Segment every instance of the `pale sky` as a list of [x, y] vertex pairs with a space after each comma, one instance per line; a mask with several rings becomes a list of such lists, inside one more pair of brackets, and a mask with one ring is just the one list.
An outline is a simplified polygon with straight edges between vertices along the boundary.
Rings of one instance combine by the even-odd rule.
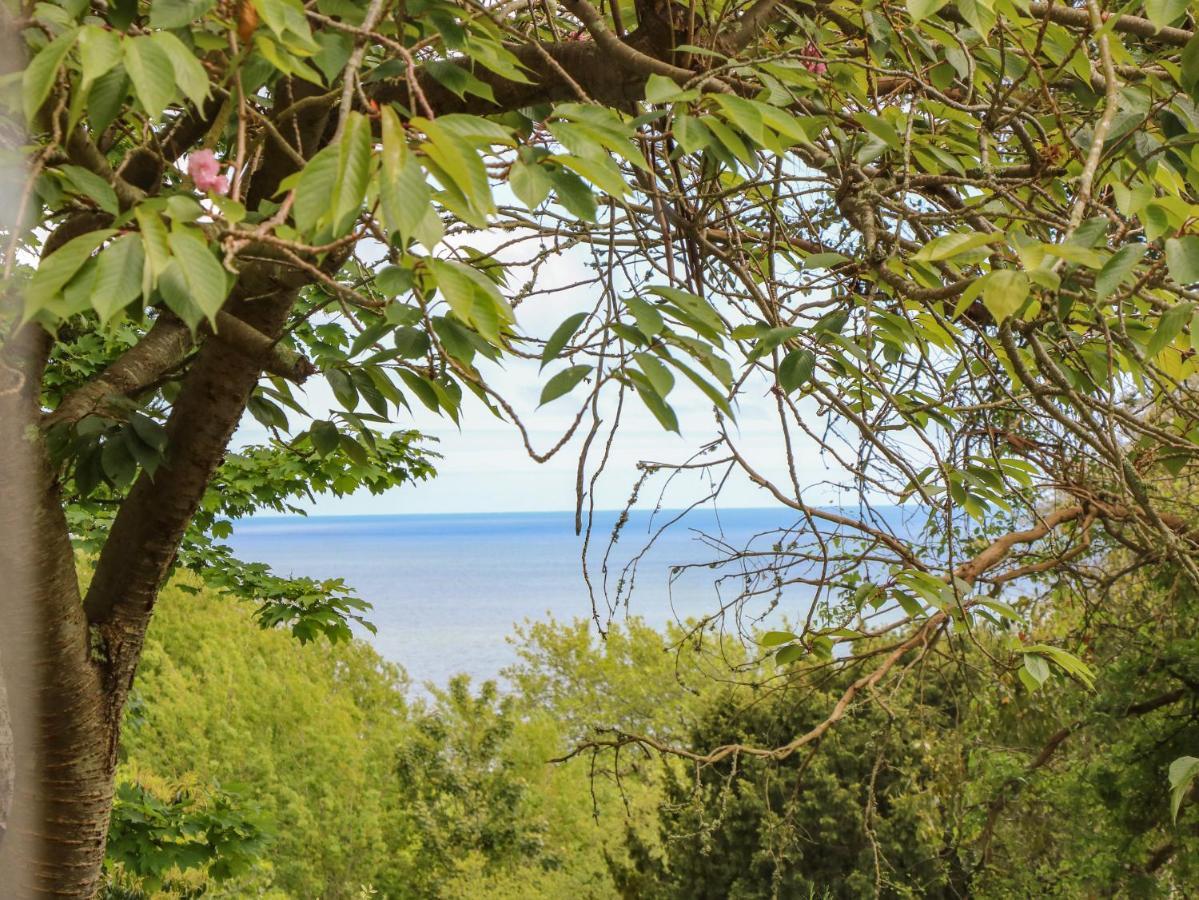
[[[538, 464], [527, 455], [515, 425], [498, 420], [471, 395], [466, 395], [460, 430], [449, 419], [435, 416], [412, 398], [413, 417], [397, 422], [396, 428], [414, 428], [438, 439], [437, 448], [443, 455], [436, 478], [375, 496], [365, 492], [344, 498], [321, 497], [307, 509], [314, 514], [339, 515], [569, 510], [574, 508], [576, 469], [585, 427], [549, 462]], [[669, 398], [679, 417], [682, 437], [664, 431], [636, 397], [630, 393], [605, 475], [596, 488], [596, 509], [622, 508], [638, 475], [638, 461], [682, 462], [716, 436], [710, 401], [681, 377]], [[483, 372], [522, 416], [535, 449], [542, 453], [557, 441], [572, 421], [586, 393], [582, 388], [539, 409], [535, 409], [544, 382], [555, 369], [553, 363], [541, 377], [536, 362], [509, 359], [502, 370], [490, 364]], [[743, 399], [735, 429], [742, 452], [752, 456], [762, 472], [786, 482], [777, 423], [765, 380]], [[544, 338], [571, 312], [583, 308], [568, 292], [528, 302], [517, 310], [521, 331]], [[814, 445], [801, 435], [795, 449], [801, 484], [814, 486], [806, 501], [823, 504], [845, 499], [820, 483], [841, 475], [818, 456]], [[539, 287], [573, 284], [592, 274], [584, 270], [582, 254], [565, 253], [540, 270]], [[777, 506], [777, 502], [762, 489], [739, 477], [725, 486], [721, 502], [722, 508]], [[705, 494], [699, 478], [692, 476], [676, 482], [662, 503], [667, 509], [686, 505]], [[305, 391], [309, 411], [320, 417], [336, 406], [322, 379], [313, 379]], [[266, 432], [248, 417], [239, 434], [239, 442], [260, 441]], [[646, 491], [639, 506], [656, 503], [657, 491]]]

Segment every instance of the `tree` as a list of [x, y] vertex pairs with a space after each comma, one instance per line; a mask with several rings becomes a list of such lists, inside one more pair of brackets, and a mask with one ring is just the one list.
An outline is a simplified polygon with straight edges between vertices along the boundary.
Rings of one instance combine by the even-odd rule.
[[[0, 515], [6, 608], [0, 651], [15, 724], [17, 786], [2, 858], [34, 894], [89, 895], [96, 883], [111, 804], [121, 718], [159, 588], [178, 560], [211, 570], [229, 587], [264, 596], [263, 623], [290, 624], [299, 637], [340, 636], [362, 608], [337, 585], [293, 585], [235, 565], [216, 545], [228, 518], [317, 486], [378, 489], [429, 471], [410, 435], [377, 433], [411, 398], [457, 419], [465, 390], [523, 430], [520, 412], [486, 381], [492, 360], [534, 358], [551, 368], [542, 403], [579, 392], [573, 426], [539, 460], [581, 436], [579, 508], [583, 509], [587, 455], [633, 393], [668, 430], [682, 427], [668, 397], [680, 382], [713, 404], [715, 441], [688, 467], [749, 478], [797, 515], [797, 530], [763, 555], [741, 602], [805, 581], [820, 584], [821, 601], [800, 631], [771, 639], [781, 665], [813, 652], [857, 673], [822, 721], [777, 747], [669, 748], [707, 763], [746, 753], [783, 757], [813, 745], [877, 682], [920, 661], [952, 629], [1023, 615], [987, 593], [1046, 571], [1081, 594], [1100, 577], [1087, 563], [1111, 543], [1129, 549], [1135, 566], [1171, 566], [1199, 585], [1185, 491], [1195, 446], [1193, 290], [1199, 276], [1192, 145], [1199, 66], [1189, 3], [1146, 2], [1141, 15], [1107, 14], [1096, 0], [1080, 6], [1002, 0], [823, 2], [549, 4], [356, 0], [158, 0], [98, 5], [66, 0], [4, 13], [28, 59], [5, 79], [8, 148], [30, 148], [24, 172], [10, 166], [4, 343], [0, 358]], [[594, 261], [589, 283], [552, 333], [538, 339], [518, 327], [519, 304], [555, 295], [536, 276], [565, 247]], [[729, 427], [741, 399], [767, 392], [777, 411], [782, 480]], [[793, 445], [802, 435], [825, 454], [861, 515], [821, 508], [797, 473]], [[1043, 681], [1052, 665], [1088, 674], [1068, 647], [1023, 644], [1013, 633], [997, 666]], [[310, 420], [292, 389], [319, 370], [342, 408]], [[919, 500], [928, 523], [915, 537], [871, 510], [876, 504]], [[230, 438], [247, 410], [272, 430], [270, 443], [230, 454]], [[258, 487], [228, 506], [215, 488], [230, 462], [251, 472]], [[94, 574], [81, 594], [70, 537], [96, 546]], [[888, 652], [854, 654], [858, 641], [895, 634]], [[652, 735], [616, 733], [611, 742], [656, 743]]]

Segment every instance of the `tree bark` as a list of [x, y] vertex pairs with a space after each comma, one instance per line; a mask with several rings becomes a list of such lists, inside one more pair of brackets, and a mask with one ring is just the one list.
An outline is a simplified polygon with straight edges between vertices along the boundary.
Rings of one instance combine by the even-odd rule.
[[12, 729], [13, 789], [10, 813], [0, 851], [4, 897], [92, 897], [97, 887], [112, 797], [112, 769], [107, 751], [112, 737], [105, 725], [103, 692], [98, 670], [93, 664], [67, 526], [56, 484], [38, 429], [38, 387], [50, 338], [37, 326], [24, 327], [0, 352], [0, 530], [0, 660]]

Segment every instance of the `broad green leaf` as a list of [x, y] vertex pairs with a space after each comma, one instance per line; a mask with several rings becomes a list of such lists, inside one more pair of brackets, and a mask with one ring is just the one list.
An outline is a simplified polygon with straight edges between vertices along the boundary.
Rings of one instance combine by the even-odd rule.
[[27, 63], [22, 76], [22, 100], [27, 121], [31, 122], [45, 101], [54, 83], [56, 76], [65, 56], [74, 44], [78, 35], [78, 29], [71, 29], [48, 43]]
[[1188, 0], [1145, 0], [1145, 13], [1147, 18], [1159, 29], [1174, 23], [1186, 13], [1189, 5]]
[[284, 46], [293, 53], [309, 54], [317, 52], [320, 48], [313, 39], [302, 4], [296, 0], [251, 0], [263, 20]]
[[1185, 302], [1173, 305], [1161, 315], [1157, 328], [1150, 339], [1146, 347], [1146, 355], [1151, 359], [1155, 357], [1164, 349], [1171, 344], [1190, 320], [1195, 307], [1195, 303]]
[[500, 342], [503, 334], [515, 320], [515, 316], [505, 298], [501, 295], [493, 282], [474, 268], [451, 260], [429, 258], [426, 263], [446, 301], [460, 321], [474, 328], [485, 338], [495, 344]]
[[672, 390], [674, 386], [674, 377], [664, 364], [650, 354], [638, 352], [633, 354], [634, 358], [642, 372], [660, 397], [665, 398]]
[[1178, 283], [1183, 286], [1199, 282], [1199, 236], [1186, 236], [1181, 238], [1170, 239], [1165, 242], [1165, 253], [1170, 276]]
[[185, 96], [197, 109], [201, 109], [209, 96], [211, 89], [208, 76], [203, 66], [190, 49], [177, 37], [168, 31], [154, 32], [151, 36], [167, 55], [172, 65], [176, 81]]
[[907, 0], [907, 8], [913, 22], [917, 23], [933, 15], [946, 5], [949, 0]]
[[1043, 685], [1048, 679], [1051, 671], [1048, 662], [1044, 656], [1031, 652], [1025, 654], [1023, 660], [1023, 668], [1038, 686]]
[[1199, 758], [1187, 756], [1177, 758], [1171, 763], [1168, 774], [1171, 791], [1171, 811], [1172, 819], [1176, 822], [1182, 802], [1193, 784], [1199, 776]]
[[169, 54], [153, 36], [125, 37], [124, 44], [124, 65], [133, 84], [135, 93], [151, 119], [157, 120], [176, 95], [175, 69]]
[[696, 91], [686, 91], [671, 78], [657, 74], [650, 74], [646, 82], [645, 89], [645, 98], [649, 103], [658, 104], [681, 100], [690, 99], [697, 95]]
[[995, 242], [1001, 239], [999, 235], [984, 233], [951, 233], [936, 238], [924, 245], [912, 258], [916, 260], [935, 262], [949, 259]]
[[170, 262], [170, 251], [167, 228], [156, 211], [139, 206], [134, 212], [141, 233], [146, 263], [143, 280], [143, 293], [148, 298], [159, 278]]
[[776, 652], [775, 657], [776, 664], [781, 665], [787, 665], [800, 659], [805, 655], [805, 649], [801, 644], [793, 643], [782, 647]]
[[985, 305], [997, 322], [1002, 322], [1017, 312], [1028, 298], [1031, 284], [1026, 273], [1013, 269], [998, 269], [983, 277], [982, 298]]
[[808, 382], [812, 377], [815, 365], [815, 356], [812, 351], [805, 349], [798, 349], [790, 352], [779, 365], [778, 372], [779, 385], [788, 393], [793, 392]]
[[546, 343], [541, 356], [541, 369], [550, 362], [555, 359], [586, 319], [588, 315], [586, 312], [579, 312], [568, 317], [556, 328]]
[[388, 229], [398, 233], [406, 243], [414, 234], [431, 207], [431, 193], [425, 180], [423, 171], [413, 155], [409, 152], [402, 124], [393, 108], [385, 105], [380, 111], [382, 139], [382, 169], [379, 182], [379, 193], [382, 206], [384, 222]]
[[797, 635], [788, 631], [768, 631], [760, 637], [758, 642], [760, 646], [767, 647], [778, 646], [784, 644], [789, 643], [798, 639]]
[[86, 91], [96, 79], [112, 70], [122, 60], [122, 50], [120, 41], [116, 33], [93, 24], [89, 24], [80, 29], [78, 39], [83, 80], [81, 89]]
[[556, 165], [547, 171], [554, 185], [558, 201], [568, 212], [585, 221], [592, 222], [596, 220], [597, 205], [594, 193], [591, 189], [578, 175], [560, 166]]
[[1032, 655], [1036, 655], [1047, 658], [1068, 674], [1073, 675], [1083, 682], [1088, 688], [1093, 688], [1094, 682], [1094, 673], [1089, 667], [1074, 655], [1058, 647], [1045, 644], [1035, 644], [1024, 647], [1023, 652]]
[[570, 392], [575, 387], [591, 372], [593, 367], [588, 365], [574, 365], [553, 375], [544, 387], [540, 397], [539, 406], [544, 405]]
[[328, 199], [330, 206], [332, 234], [334, 238], [341, 237], [349, 231], [360, 214], [370, 175], [371, 129], [369, 120], [360, 113], [351, 111], [338, 144], [337, 167], [332, 195]]
[[544, 167], [533, 160], [528, 162], [518, 158], [513, 163], [509, 173], [509, 185], [515, 195], [528, 209], [533, 210], [543, 203], [555, 184]]
[[190, 228], [180, 228], [171, 232], [168, 239], [173, 261], [177, 266], [190, 295], [190, 300], [210, 322], [215, 322], [216, 314], [224, 303], [228, 293], [228, 282], [224, 268], [210, 251], [200, 231]]
[[313, 235], [331, 212], [331, 199], [336, 189], [336, 181], [339, 163], [339, 146], [330, 144], [314, 155], [300, 172], [294, 184], [295, 196], [293, 207], [293, 217], [297, 228], [302, 234]]
[[111, 228], [87, 233], [71, 240], [41, 261], [26, 290], [25, 302], [26, 318], [48, 308], [63, 288], [79, 270], [101, 244], [115, 233]]
[[1096, 297], [1099, 301], [1104, 301], [1119, 289], [1145, 254], [1148, 245], [1139, 243], [1131, 243], [1126, 245], [1110, 257], [1097, 274], [1095, 279]]
[[102, 323], [106, 323], [118, 312], [141, 295], [145, 257], [142, 241], [138, 235], [132, 233], [121, 236], [102, 251], [96, 259], [96, 274], [90, 299], [91, 306], [95, 309]]
[[153, 0], [150, 9], [150, 27], [158, 29], [173, 29], [186, 27], [196, 20], [200, 19], [216, 4], [216, 0]]
[[64, 165], [60, 169], [71, 185], [77, 192], [94, 200], [99, 208], [108, 213], [115, 216], [119, 213], [119, 204], [114, 190], [104, 179], [90, 171], [77, 166], [69, 165]]
[[659, 334], [665, 326], [664, 319], [656, 306], [638, 297], [629, 297], [623, 301], [636, 320], [638, 330], [647, 338], [652, 338]]

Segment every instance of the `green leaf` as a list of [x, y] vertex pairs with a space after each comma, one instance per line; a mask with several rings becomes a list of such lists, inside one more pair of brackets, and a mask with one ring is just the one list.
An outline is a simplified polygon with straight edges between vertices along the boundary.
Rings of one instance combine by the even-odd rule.
[[141, 295], [145, 254], [140, 236], [132, 233], [120, 237], [102, 251], [97, 258], [95, 279], [90, 300], [102, 323], [106, 323], [118, 312]]
[[935, 262], [949, 259], [995, 242], [1000, 239], [998, 235], [986, 233], [955, 233], [939, 236], [923, 246], [912, 258], [916, 260]]
[[997, 322], [1001, 323], [1019, 310], [1028, 298], [1030, 287], [1030, 281], [1028, 275], [1022, 271], [1013, 269], [998, 269], [983, 277], [982, 300]]
[[547, 341], [541, 355], [541, 369], [551, 361], [555, 359], [589, 315], [585, 312], [580, 312], [572, 315], [559, 324]]
[[593, 367], [588, 365], [575, 365], [556, 373], [545, 385], [540, 397], [539, 406], [544, 405], [570, 392], [575, 387], [592, 371]]
[[193, 53], [178, 37], [167, 31], [154, 32], [151, 37], [166, 53], [172, 65], [177, 83], [184, 95], [198, 110], [202, 108], [211, 91], [208, 75], [203, 66]]
[[431, 192], [425, 180], [424, 173], [416, 159], [409, 151], [402, 123], [392, 106], [384, 106], [380, 111], [382, 139], [382, 168], [379, 191], [385, 225], [390, 230], [398, 233], [405, 244], [414, 234], [431, 207]]
[[175, 69], [170, 57], [160, 43], [151, 36], [127, 37], [124, 41], [124, 65], [133, 84], [135, 93], [151, 119], [157, 120], [175, 96]]
[[1199, 758], [1187, 756], [1177, 758], [1171, 763], [1168, 774], [1171, 791], [1171, 808], [1172, 820], [1177, 821], [1179, 811], [1184, 798], [1199, 775]]
[[104, 179], [92, 172], [81, 167], [70, 165], [63, 165], [60, 170], [77, 193], [94, 200], [99, 208], [108, 213], [115, 216], [119, 213], [119, 204], [114, 190]]
[[87, 233], [71, 240], [41, 261], [26, 291], [25, 306], [27, 318], [44, 309], [49, 308], [62, 289], [80, 269], [96, 249], [116, 231], [109, 229]]
[[1165, 254], [1170, 276], [1180, 285], [1187, 285], [1199, 282], [1199, 236], [1186, 236], [1186, 237], [1170, 239], [1165, 242]]
[[631, 383], [645, 406], [665, 429], [678, 434], [680, 430], [677, 414], [658, 392], [648, 378], [640, 372], [626, 368], [623, 372], [629, 383]]
[[806, 349], [792, 350], [780, 364], [778, 370], [778, 378], [779, 384], [785, 392], [790, 393], [807, 383], [812, 377], [815, 366], [815, 354], [811, 351]]
[[50, 92], [63, 59], [74, 44], [78, 35], [78, 29], [71, 29], [48, 43], [31, 59], [25, 68], [22, 78], [22, 96], [24, 109], [27, 121], [32, 122]]
[[805, 653], [805, 649], [802, 645], [795, 643], [783, 647], [778, 650], [775, 655], [776, 664], [781, 665], [786, 665], [796, 661], [803, 657]]
[[644, 353], [633, 353], [634, 358], [642, 372], [658, 395], [663, 398], [669, 395], [674, 386], [674, 377], [664, 364], [650, 354]]
[[515, 321], [515, 316], [506, 299], [501, 295], [493, 282], [474, 268], [451, 260], [428, 258], [426, 263], [445, 299], [459, 320], [472, 327], [492, 343], [499, 343], [503, 334]]
[[1025, 653], [1023, 661], [1023, 668], [1038, 686], [1043, 685], [1048, 679], [1050, 675], [1050, 669], [1049, 664], [1045, 657], [1035, 653]]
[[791, 632], [787, 631], [769, 631], [762, 635], [758, 642], [760, 646], [767, 647], [777, 646], [783, 644], [789, 643], [798, 639], [798, 636]]
[[96, 79], [112, 70], [122, 59], [122, 49], [117, 33], [90, 23], [81, 29], [78, 36], [80, 59], [83, 77], [81, 89], [86, 91]]
[[1089, 688], [1094, 688], [1094, 673], [1088, 666], [1075, 656], [1059, 647], [1043, 644], [1028, 645], [1022, 650], [1025, 654], [1046, 657], [1065, 672], [1078, 678]]
[[1145, 0], [1144, 8], [1146, 16], [1155, 26], [1158, 30], [1175, 22], [1187, 11], [1189, 4], [1188, 0]]
[[553, 188], [554, 182], [544, 167], [536, 162], [527, 162], [517, 158], [513, 163], [509, 173], [509, 185], [515, 195], [528, 209], [532, 210], [539, 206], [546, 199]]
[[654, 305], [637, 297], [630, 297], [623, 300], [626, 306], [633, 315], [636, 321], [638, 330], [647, 338], [651, 339], [660, 333], [665, 326], [664, 320], [661, 314]]
[[333, 193], [328, 199], [330, 203], [332, 234], [334, 238], [340, 237], [349, 231], [360, 214], [370, 175], [371, 133], [370, 121], [361, 113], [351, 111], [338, 144], [338, 162]]
[[948, 0], [907, 0], [907, 9], [914, 23], [917, 23], [933, 15], [945, 6]]
[[334, 191], [337, 174], [339, 149], [337, 145], [329, 145], [314, 155], [300, 172], [295, 183], [295, 198], [293, 204], [293, 217], [297, 228], [302, 234], [313, 235], [331, 210], [330, 201]]
[[1097, 274], [1095, 279], [1096, 297], [1099, 301], [1104, 301], [1119, 289], [1145, 253], [1148, 245], [1139, 243], [1131, 243], [1124, 246], [1109, 258]]
[[650, 74], [646, 82], [645, 89], [645, 98], [647, 102], [654, 104], [661, 104], [673, 101], [689, 99], [697, 96], [697, 92], [692, 90], [686, 91], [671, 78], [657, 74]]
[[1151, 359], [1155, 357], [1164, 349], [1171, 344], [1190, 320], [1196, 304], [1189, 302], [1184, 302], [1172, 306], [1161, 315], [1157, 328], [1151, 337], [1146, 347], [1146, 355]]
[[150, 11], [150, 27], [160, 29], [170, 29], [183, 28], [202, 17], [216, 4], [216, 0], [152, 0]]
[[335, 451], [340, 443], [340, 435], [334, 423], [326, 420], [317, 420], [310, 426], [309, 436], [313, 447], [321, 457], [326, 457]]
[[198, 230], [190, 228], [179, 228], [170, 233], [168, 240], [173, 262], [177, 264], [191, 301], [210, 322], [215, 322], [216, 314], [224, 303], [228, 293], [228, 282], [224, 268], [209, 250], [206, 242]]

